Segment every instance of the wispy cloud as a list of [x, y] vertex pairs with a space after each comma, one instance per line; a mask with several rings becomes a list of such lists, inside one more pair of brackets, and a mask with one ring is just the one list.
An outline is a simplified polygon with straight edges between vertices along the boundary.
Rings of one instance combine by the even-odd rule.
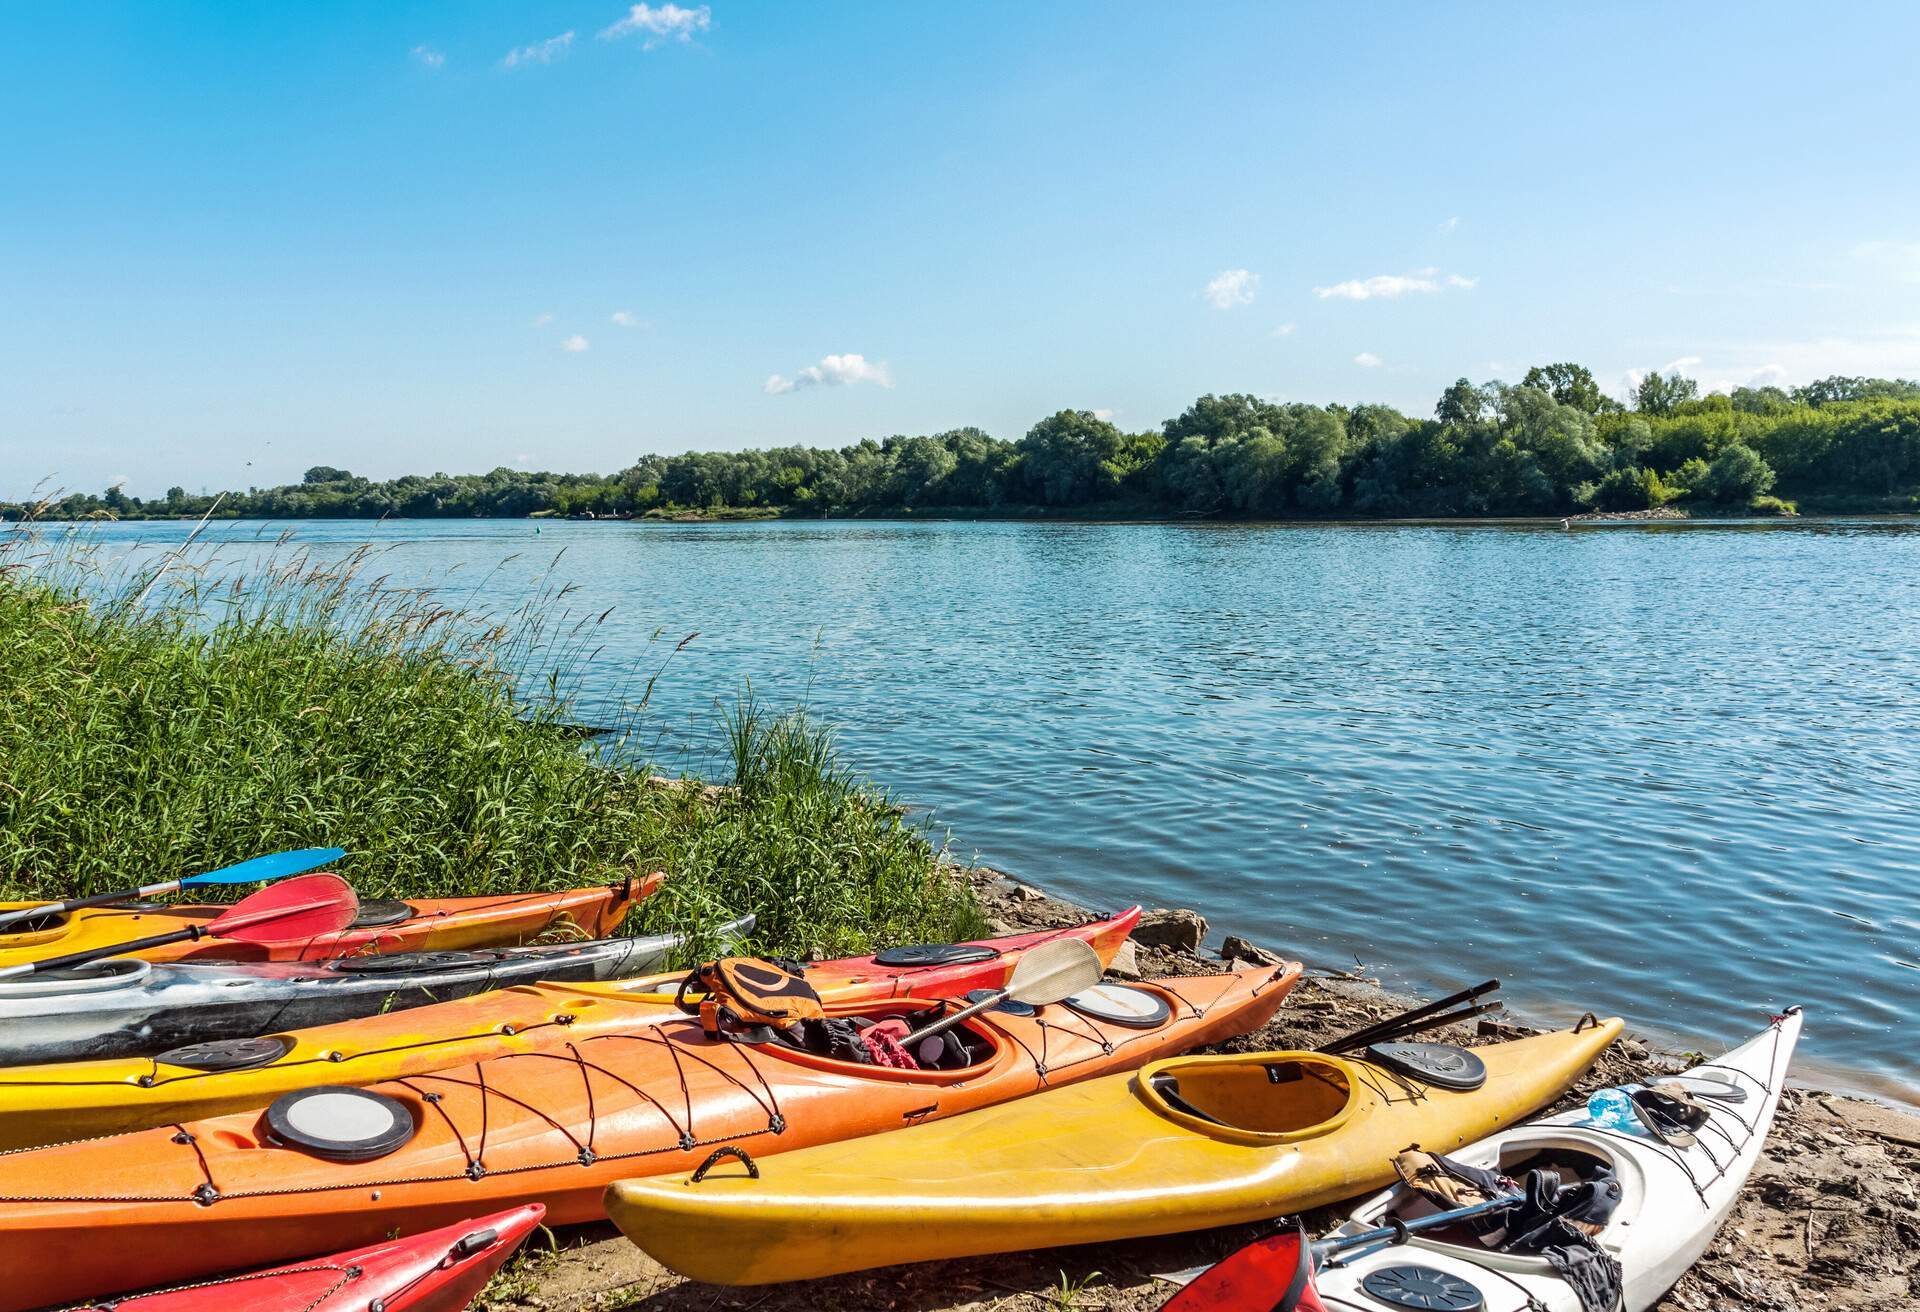
[[1895, 241], [1878, 240], [1859, 243], [1854, 250], [1855, 257], [1878, 266], [1907, 282], [1920, 282], [1920, 241]]
[[636, 328], [640, 325], [640, 321], [629, 311], [622, 310], [614, 312], [609, 319], [616, 326], [629, 329]]
[[411, 55], [420, 64], [430, 69], [439, 69], [445, 64], [446, 56], [441, 52], [423, 44], [412, 48]]
[[552, 325], [555, 321], [555, 314], [550, 311], [543, 311], [535, 316], [531, 322], [532, 326], [538, 328]]
[[1411, 294], [1431, 294], [1450, 289], [1472, 289], [1479, 279], [1444, 273], [1435, 268], [1425, 268], [1403, 275], [1377, 275], [1369, 278], [1349, 280], [1313, 289], [1318, 298], [1360, 301], [1376, 299], [1394, 299]]
[[575, 31], [570, 30], [557, 36], [529, 45], [511, 50], [501, 61], [504, 68], [511, 69], [534, 63], [546, 65], [567, 53], [576, 35]]
[[665, 42], [690, 43], [694, 33], [709, 30], [712, 10], [706, 4], [689, 9], [670, 2], [656, 7], [646, 3], [632, 4], [627, 15], [598, 33], [599, 40], [614, 40], [644, 33], [643, 49], [652, 49]]
[[1456, 230], [1462, 220], [1456, 215], [1448, 218], [1438, 226], [1438, 231], [1442, 234], [1449, 234]]
[[1244, 268], [1223, 270], [1207, 283], [1203, 291], [1204, 298], [1216, 309], [1229, 310], [1237, 306], [1251, 304], [1255, 299], [1260, 281], [1260, 275]]
[[1293, 322], [1287, 322], [1276, 326], [1269, 335], [1275, 338], [1283, 338], [1293, 335], [1297, 329], [1297, 324]]
[[560, 345], [562, 350], [569, 353], [581, 353], [590, 350], [590, 342], [584, 335], [575, 334], [563, 340]]
[[772, 395], [779, 395], [814, 386], [834, 386], [870, 382], [887, 389], [893, 386], [887, 364], [883, 362], [871, 362], [859, 353], [827, 355], [818, 364], [805, 367], [791, 377], [776, 374], [769, 376], [763, 385], [763, 392]]
[[1094, 417], [1098, 420], [1105, 421], [1110, 421], [1119, 413], [1115, 409], [1109, 408], [1095, 408], [1091, 412]]
[[1364, 368], [1377, 368], [1383, 364], [1382, 358], [1371, 352], [1362, 352], [1353, 357], [1353, 363]]
[[1668, 361], [1660, 367], [1660, 372], [1669, 374], [1696, 367], [1703, 363], [1703, 357], [1696, 355], [1687, 355]]

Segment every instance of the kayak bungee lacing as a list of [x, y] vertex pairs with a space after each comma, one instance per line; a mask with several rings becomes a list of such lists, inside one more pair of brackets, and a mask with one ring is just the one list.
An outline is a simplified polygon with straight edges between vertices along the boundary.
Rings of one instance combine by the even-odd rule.
[[[1708, 1206], [1705, 1188], [1723, 1178], [1732, 1168], [1758, 1132], [1758, 1118], [1751, 1124], [1728, 1104], [1710, 1097], [1702, 1097], [1697, 1104], [1707, 1113], [1707, 1122], [1696, 1129], [1694, 1145], [1713, 1167], [1712, 1173], [1702, 1178], [1685, 1155], [1688, 1149], [1677, 1148], [1651, 1136], [1627, 1133], [1589, 1125], [1579, 1127], [1593, 1133], [1651, 1149], [1655, 1154], [1672, 1163], [1686, 1176], [1703, 1207]], [[1717, 1063], [1704, 1063], [1690, 1070], [1714, 1070], [1751, 1084], [1763, 1095], [1761, 1105], [1770, 1106], [1775, 1091], [1770, 1082], [1759, 1079], [1747, 1072]], [[1731, 1154], [1726, 1162], [1721, 1162], [1702, 1136], [1710, 1128], [1728, 1145]], [[1777, 1067], [1781, 1032], [1778, 1023], [1771, 1026], [1772, 1044], [1768, 1068], [1770, 1072]], [[1738, 1141], [1714, 1120], [1716, 1116], [1723, 1116], [1741, 1128], [1745, 1133]]]
[[[1078, 1060], [1056, 1064], [1049, 1060], [1049, 1043], [1052, 1033], [1057, 1030], [1067, 1037], [1081, 1040], [1092, 1046], [1100, 1057], [1110, 1056], [1126, 1046], [1139, 1042], [1153, 1040], [1165, 1026], [1180, 1018], [1176, 1011], [1158, 1030], [1131, 1033], [1115, 1040], [1099, 1030], [1096, 1023], [1081, 1017], [1069, 1008], [1060, 1008], [1069, 1021], [1050, 1020], [1044, 1010], [1033, 1019], [1039, 1033], [1039, 1052], [1012, 1029], [1001, 1032], [1022, 1049], [1033, 1064], [1039, 1087], [1049, 1087], [1051, 1074], [1097, 1060], [1094, 1052]], [[1169, 995], [1186, 1007], [1188, 1015], [1193, 1020], [1203, 1020], [1207, 1011], [1165, 983], [1154, 981], [1153, 988]], [[1230, 982], [1237, 978], [1229, 973], [1215, 978]], [[1079, 1022], [1094, 1027], [1092, 1032], [1075, 1027]]]
[[313, 1312], [363, 1274], [361, 1268], [330, 1263], [317, 1263], [305, 1266], [226, 1276], [134, 1294], [100, 1300], [80, 1306], [75, 1312], [111, 1312], [127, 1303], [146, 1299], [246, 1283], [253, 1281], [306, 1275], [335, 1274], [340, 1279], [314, 1297], [298, 1312]]

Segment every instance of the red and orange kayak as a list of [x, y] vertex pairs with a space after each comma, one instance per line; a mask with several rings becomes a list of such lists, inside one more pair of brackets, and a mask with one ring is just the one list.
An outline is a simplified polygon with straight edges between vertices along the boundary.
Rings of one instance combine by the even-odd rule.
[[[421, 950], [447, 950], [522, 944], [559, 925], [571, 925], [588, 937], [604, 937], [615, 931], [635, 901], [653, 892], [666, 877], [658, 872], [612, 885], [547, 892], [474, 897], [364, 902], [354, 923], [339, 933], [271, 945], [241, 944], [214, 938], [171, 944], [136, 955], [157, 961], [318, 961], [347, 956]], [[0, 964], [17, 964], [165, 933], [212, 920], [227, 908], [190, 905], [132, 905], [83, 909], [45, 922], [25, 921], [19, 933], [0, 933]], [[24, 904], [0, 904], [1, 910]]]
[[537, 1203], [410, 1237], [394, 1239], [348, 1252], [298, 1261], [287, 1266], [197, 1282], [188, 1287], [120, 1298], [109, 1304], [92, 1306], [87, 1312], [254, 1312], [401, 1312], [464, 1312], [540, 1221], [545, 1211]]
[[[608, 1183], [633, 1176], [694, 1171], [713, 1159], [756, 1157], [942, 1119], [1045, 1089], [1137, 1067], [1195, 1046], [1246, 1033], [1272, 1016], [1299, 975], [1299, 964], [1161, 981], [1128, 987], [1136, 1006], [1112, 1020], [1061, 1003], [1025, 1015], [993, 1010], [963, 1023], [947, 1064], [937, 1069], [893, 1069], [826, 1058], [776, 1044], [709, 1040], [689, 1017], [361, 1088], [322, 1086], [283, 1095], [262, 1111], [0, 1156], [0, 1309], [32, 1308], [200, 1274], [212, 1262], [249, 1265], [282, 1261], [318, 1247], [345, 1247], [430, 1228], [510, 1204], [544, 1203], [552, 1222], [567, 1225], [604, 1216], [602, 1197]], [[925, 999], [833, 1004], [828, 1014], [841, 1017], [911, 1017], [931, 1009]], [[714, 1160], [713, 1170], [749, 1169], [744, 1161]]]

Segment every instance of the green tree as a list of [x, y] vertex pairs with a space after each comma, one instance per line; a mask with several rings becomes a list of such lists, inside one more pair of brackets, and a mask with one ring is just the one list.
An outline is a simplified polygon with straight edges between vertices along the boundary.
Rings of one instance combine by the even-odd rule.
[[1736, 444], [1727, 447], [1714, 459], [1698, 492], [1708, 500], [1719, 504], [1744, 505], [1771, 490], [1775, 481], [1775, 473], [1762, 457], [1749, 446]]
[[1679, 404], [1694, 400], [1698, 394], [1697, 381], [1677, 373], [1665, 374], [1655, 370], [1649, 372], [1635, 387], [1635, 408], [1641, 413], [1655, 416], [1670, 414]]
[[1620, 408], [1618, 404], [1602, 392], [1590, 371], [1583, 366], [1569, 362], [1530, 367], [1522, 382], [1522, 386], [1538, 388], [1552, 396], [1557, 403], [1581, 410], [1590, 415]]
[[1073, 506], [1109, 497], [1116, 491], [1125, 473], [1120, 459], [1127, 448], [1127, 438], [1116, 426], [1086, 410], [1062, 410], [1036, 423], [1017, 445], [1026, 483], [1045, 505]]

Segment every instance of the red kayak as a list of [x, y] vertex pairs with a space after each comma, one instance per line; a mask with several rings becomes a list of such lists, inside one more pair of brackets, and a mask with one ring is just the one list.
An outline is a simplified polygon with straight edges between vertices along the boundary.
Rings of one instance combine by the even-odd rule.
[[114, 1299], [111, 1303], [91, 1305], [95, 1312], [229, 1312], [240, 1307], [252, 1312], [363, 1312], [372, 1307], [388, 1312], [463, 1312], [544, 1216], [544, 1206], [531, 1204], [410, 1237], [266, 1270], [201, 1281], [188, 1287]]
[[1161, 1306], [1159, 1312], [1328, 1312], [1312, 1282], [1313, 1264], [1300, 1229], [1292, 1227], [1249, 1243], [1198, 1276]]

